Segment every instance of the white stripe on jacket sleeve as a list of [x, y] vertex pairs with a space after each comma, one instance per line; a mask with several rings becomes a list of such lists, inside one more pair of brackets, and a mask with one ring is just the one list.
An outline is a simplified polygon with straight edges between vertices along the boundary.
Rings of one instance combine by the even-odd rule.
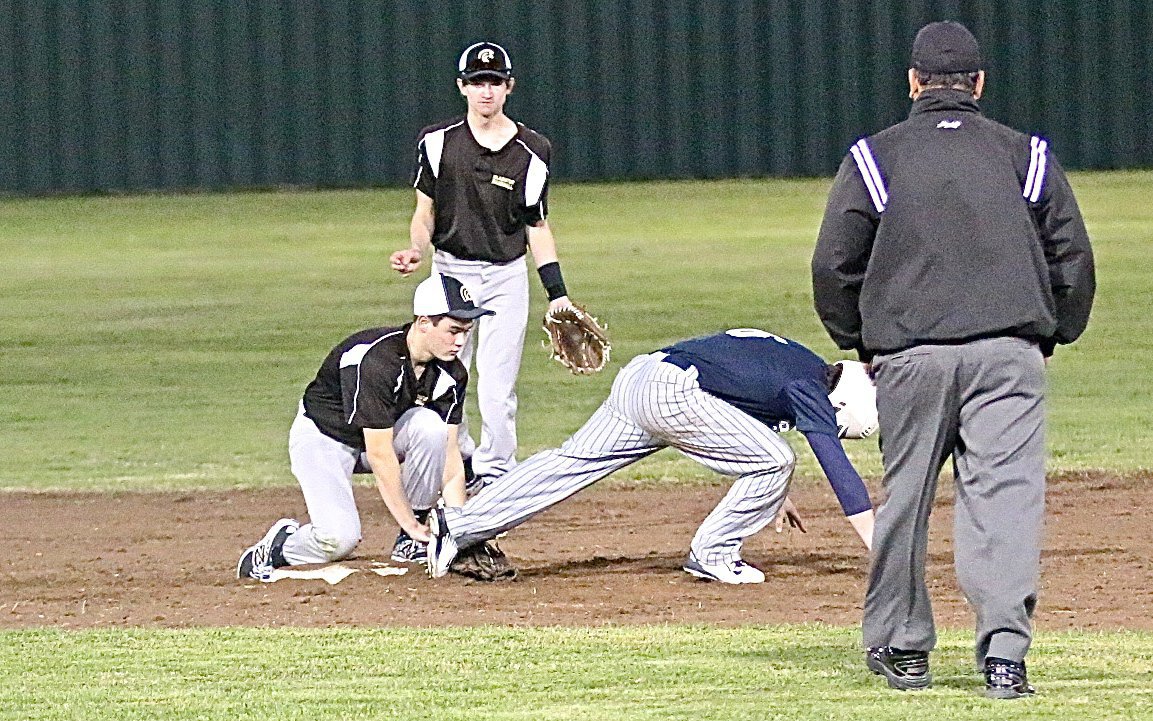
[[1044, 182], [1047, 159], [1047, 141], [1037, 136], [1032, 136], [1030, 143], [1031, 148], [1030, 159], [1030, 164], [1022, 194], [1030, 202], [1038, 202]]
[[862, 138], [851, 149], [852, 154], [875, 207], [878, 213], [884, 212], [888, 199], [887, 190], [868, 145], [866, 140]]

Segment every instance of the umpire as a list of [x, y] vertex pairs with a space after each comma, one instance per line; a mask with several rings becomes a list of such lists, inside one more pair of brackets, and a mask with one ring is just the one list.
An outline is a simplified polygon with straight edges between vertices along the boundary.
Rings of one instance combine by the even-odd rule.
[[976, 659], [991, 698], [1014, 698], [1031, 693], [1024, 662], [1032, 637], [1031, 617], [1037, 600], [1045, 486], [1044, 423], [1044, 364], [1056, 345], [1075, 341], [1087, 325], [1095, 289], [1093, 255], [1079, 209], [1065, 175], [1044, 138], [1022, 134], [983, 117], [978, 104], [986, 79], [976, 38], [959, 22], [932, 22], [915, 37], [908, 76], [912, 107], [908, 119], [853, 145], [832, 186], [812, 262], [815, 306], [828, 332], [841, 349], [857, 349], [863, 361], [871, 361], [877, 387], [887, 498], [877, 511], [871, 568], [862, 629], [868, 667], [898, 689], [924, 689], [931, 684], [928, 656], [937, 641], [925, 576], [929, 516], [941, 466], [952, 455], [955, 479], [955, 564], [958, 582], [976, 612]]

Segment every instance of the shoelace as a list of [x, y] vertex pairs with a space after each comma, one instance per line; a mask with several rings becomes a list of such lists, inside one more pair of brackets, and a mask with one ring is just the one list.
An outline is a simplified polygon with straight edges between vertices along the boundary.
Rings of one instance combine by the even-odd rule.
[[912, 675], [924, 674], [927, 669], [927, 663], [925, 659], [913, 657], [914, 658], [902, 658], [898, 657], [891, 662], [893, 666], [904, 673]]
[[888, 655], [888, 663], [895, 669], [906, 675], [924, 675], [928, 669], [928, 658], [919, 654], [896, 651], [888, 647], [882, 647], [873, 653], [879, 658]]
[[407, 559], [427, 558], [427, 545], [410, 538], [407, 538], [396, 546], [393, 554], [401, 556]]
[[252, 575], [262, 579], [270, 576], [273, 570], [271, 563], [271, 543], [260, 544], [254, 549], [253, 554]]
[[1025, 685], [1025, 672], [1023, 667], [1019, 667], [1014, 664], [1002, 663], [995, 662], [990, 664], [988, 670], [989, 684], [1000, 687], [1017, 687]]
[[[253, 553], [252, 575], [263, 580], [270, 578], [274, 570], [272, 563], [272, 548], [276, 540], [276, 535], [267, 542], [259, 544], [254, 548]], [[297, 529], [294, 527], [289, 526], [282, 529], [286, 537], [293, 534]]]

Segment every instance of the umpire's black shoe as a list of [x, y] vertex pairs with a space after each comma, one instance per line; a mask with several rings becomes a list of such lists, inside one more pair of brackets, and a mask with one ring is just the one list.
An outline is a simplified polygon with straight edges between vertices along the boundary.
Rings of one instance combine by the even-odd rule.
[[931, 675], [929, 671], [928, 651], [903, 650], [885, 646], [869, 648], [866, 654], [866, 661], [868, 668], [878, 675], [884, 676], [890, 688], [902, 690], [921, 690], [931, 687]]
[[1013, 699], [1034, 694], [1036, 690], [1028, 684], [1026, 667], [1024, 663], [996, 657], [988, 657], [985, 662], [984, 673], [986, 681], [985, 697], [996, 699]]

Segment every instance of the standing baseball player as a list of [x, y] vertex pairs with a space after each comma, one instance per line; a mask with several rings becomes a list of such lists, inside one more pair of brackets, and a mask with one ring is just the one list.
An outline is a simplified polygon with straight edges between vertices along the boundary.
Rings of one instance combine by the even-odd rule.
[[922, 28], [914, 41], [908, 79], [913, 106], [907, 120], [854, 144], [834, 180], [812, 262], [815, 306], [834, 342], [871, 362], [877, 385], [887, 499], [878, 511], [863, 627], [867, 666], [896, 689], [924, 689], [931, 684], [928, 656], [937, 641], [925, 574], [929, 519], [940, 469], [952, 455], [955, 480], [955, 564], [958, 581], [976, 612], [976, 661], [986, 678], [986, 696], [1011, 699], [1031, 693], [1024, 660], [1032, 639], [1031, 617], [1037, 601], [1045, 487], [1044, 362], [1057, 344], [1075, 341], [1087, 325], [1095, 289], [1093, 254], [1073, 192], [1046, 139], [1017, 132], [983, 117], [977, 102], [986, 86], [978, 42], [962, 24], [938, 21]]
[[651, 354], [637, 356], [617, 374], [609, 397], [582, 427], [558, 449], [538, 453], [461, 505], [448, 500], [430, 516], [429, 572], [434, 578], [444, 575], [458, 551], [499, 535], [614, 472], [669, 446], [711, 469], [737, 479], [725, 497], [705, 519], [692, 540], [684, 570], [697, 577], [732, 584], [763, 583], [765, 574], [741, 559], [742, 540], [762, 529], [785, 507], [791, 523], [800, 521], [785, 497], [796, 457], [779, 432], [793, 427], [804, 434], [829, 479], [844, 510], [866, 546], [870, 545], [873, 513], [867, 489], [845, 454], [839, 437], [865, 437], [876, 428], [875, 396], [871, 382], [861, 363], [843, 362], [831, 366], [801, 344], [760, 330], [738, 329], [678, 343]]
[[347, 557], [361, 541], [361, 525], [350, 482], [355, 471], [372, 472], [385, 505], [401, 528], [392, 553], [393, 561], [421, 563], [425, 562], [428, 510], [441, 497], [458, 504], [465, 499], [463, 466], [457, 438], [467, 386], [467, 371], [458, 356], [474, 320], [493, 312], [474, 304], [467, 289], [453, 277], [438, 274], [419, 284], [413, 297], [413, 322], [400, 326], [362, 330], [341, 341], [325, 358], [314, 380], [307, 387], [289, 434], [291, 469], [301, 485], [311, 522], [301, 527], [294, 519], [279, 519], [260, 541], [245, 551], [238, 562], [237, 577], [266, 580], [276, 567], [336, 561]]
[[391, 254], [391, 267], [405, 276], [416, 271], [432, 246], [432, 273], [454, 275], [473, 290], [479, 303], [496, 311], [495, 316], [480, 319], [459, 357], [468, 368], [475, 349], [478, 403], [482, 423], [479, 445], [474, 446], [462, 421], [462, 450], [476, 476], [475, 488], [515, 466], [517, 399], [515, 385], [520, 366], [529, 306], [529, 289], [524, 255], [530, 249], [552, 310], [570, 305], [547, 215], [551, 147], [547, 138], [504, 115], [504, 106], [515, 85], [509, 54], [498, 44], [483, 42], [469, 46], [459, 57], [457, 87], [467, 102], [467, 115], [424, 128], [419, 135], [415, 174], [416, 206], [410, 228], [410, 247]]

